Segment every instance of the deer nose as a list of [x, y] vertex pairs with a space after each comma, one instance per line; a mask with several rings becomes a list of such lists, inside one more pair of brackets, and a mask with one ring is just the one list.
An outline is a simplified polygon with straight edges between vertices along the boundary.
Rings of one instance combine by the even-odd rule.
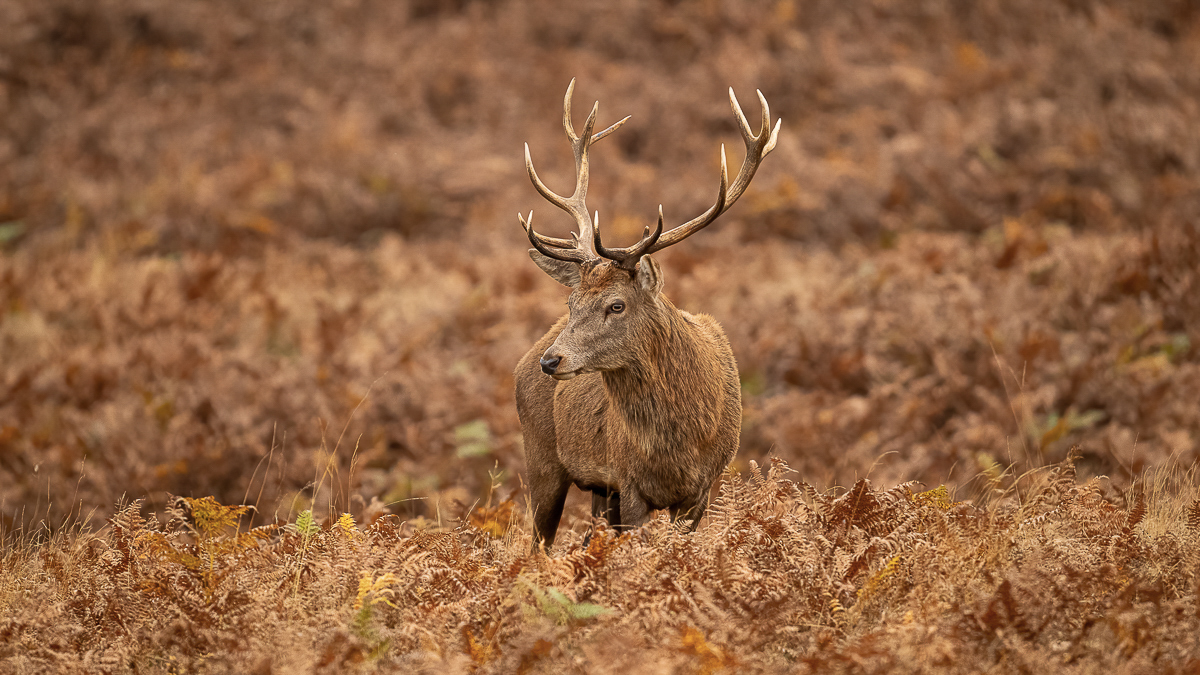
[[540, 359], [540, 365], [543, 372], [548, 375], [554, 375], [556, 370], [562, 359], [560, 356], [556, 356], [548, 358], [544, 357]]

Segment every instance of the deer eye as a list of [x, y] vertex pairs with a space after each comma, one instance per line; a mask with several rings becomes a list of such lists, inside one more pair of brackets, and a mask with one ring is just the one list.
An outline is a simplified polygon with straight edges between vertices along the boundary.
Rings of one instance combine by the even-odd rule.
[[618, 301], [611, 304], [608, 309], [608, 313], [620, 313], [624, 311], [625, 307], [624, 302]]

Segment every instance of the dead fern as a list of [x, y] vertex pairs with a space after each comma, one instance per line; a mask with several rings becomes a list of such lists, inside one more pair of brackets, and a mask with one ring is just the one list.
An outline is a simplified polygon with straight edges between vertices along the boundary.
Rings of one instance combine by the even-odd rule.
[[[1143, 653], [1169, 659], [1166, 644], [1200, 628], [1192, 582], [1164, 585], [1154, 569], [1194, 570], [1191, 550], [1139, 534], [1150, 513], [1147, 497], [1131, 491], [1129, 509], [1116, 509], [1097, 483], [1077, 487], [1041, 521], [1020, 521], [962, 502], [943, 509], [934, 496], [918, 499], [909, 483], [878, 492], [865, 482], [828, 502], [824, 515], [801, 503], [809, 498], [781, 471], [767, 471], [754, 480], [728, 474], [712, 521], [685, 535], [662, 516], [635, 533], [618, 535], [599, 522], [589, 544], [554, 558], [531, 554], [521, 519], [500, 539], [466, 525], [455, 530], [415, 529], [388, 515], [362, 528], [346, 514], [324, 527], [302, 513], [295, 523], [240, 532], [234, 528], [236, 507], [182, 502], [165, 528], [129, 504], [97, 535], [46, 547], [30, 560], [47, 587], [72, 589], [59, 604], [47, 605], [59, 624], [74, 626], [73, 643], [86, 652], [187, 672], [219, 666], [248, 671], [268, 660], [282, 668], [296, 662], [315, 669], [392, 669], [414, 664], [467, 672], [513, 672], [565, 667], [577, 657], [633, 670], [662, 662], [688, 669], [781, 671], [800, 663], [865, 664], [874, 670], [894, 668], [900, 650], [934, 664], [946, 658], [998, 668], [1016, 653], [1033, 663], [1098, 664], [1094, 644], [1113, 638], [1115, 663], [1130, 663]], [[17, 619], [0, 618], [0, 659], [17, 657], [4, 644], [25, 646], [21, 654], [50, 663], [50, 652], [30, 645], [57, 643], [58, 653], [70, 653], [61, 629], [22, 609]], [[0, 576], [0, 602], [21, 606], [7, 590], [13, 577]], [[626, 665], [612, 640], [639, 656]], [[316, 637], [306, 644], [291, 639], [299, 630]], [[272, 632], [291, 642], [282, 650]]]
[[831, 503], [826, 512], [827, 520], [843, 534], [850, 527], [855, 526], [868, 531], [879, 524], [883, 518], [883, 510], [878, 499], [871, 488], [869, 480], [864, 478], [857, 481], [851, 489]]

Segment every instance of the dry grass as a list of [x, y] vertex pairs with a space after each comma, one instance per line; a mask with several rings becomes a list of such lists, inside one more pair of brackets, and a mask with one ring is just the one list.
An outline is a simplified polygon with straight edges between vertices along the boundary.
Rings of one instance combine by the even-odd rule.
[[[6, 670], [214, 671], [381, 668], [404, 662], [434, 670], [894, 670], [929, 668], [1168, 672], [1196, 654], [1195, 468], [1200, 439], [1200, 134], [1196, 130], [1200, 17], [1190, 2], [1000, 3], [779, 2], [585, 3], [568, 11], [546, 0], [147, 3], [142, 0], [25, 0], [0, 4], [0, 311], [0, 661]], [[515, 213], [535, 207], [549, 234], [562, 227], [523, 176], [520, 144], [527, 139], [551, 188], [569, 182], [570, 156], [557, 125], [563, 89], [577, 76], [577, 107], [601, 99], [601, 125], [632, 112], [631, 122], [596, 149], [591, 196], [614, 238], [634, 238], [660, 203], [675, 222], [707, 206], [716, 183], [719, 142], [738, 147], [724, 92], [762, 90], [784, 121], [779, 143], [742, 201], [711, 230], [661, 255], [668, 294], [680, 308], [712, 314], [725, 326], [744, 377], [742, 446], [714, 513], [691, 538], [658, 521], [630, 539], [597, 538], [581, 552], [587, 503], [573, 495], [555, 560], [529, 558], [521, 488], [522, 446], [512, 399], [512, 365], [561, 312], [562, 290], [529, 263]], [[238, 531], [185, 519], [171, 494], [202, 500], [219, 525], [224, 504], [255, 504]], [[751, 461], [794, 469], [760, 482]], [[314, 509], [318, 533], [295, 523]]]
[[679, 533], [664, 517], [620, 538], [602, 527], [584, 549], [577, 531], [563, 536], [555, 558], [529, 553], [530, 530], [508, 501], [469, 512], [458, 527], [414, 529], [390, 514], [360, 527], [349, 514], [319, 526], [306, 511], [294, 522], [231, 530], [246, 509], [221, 506], [211, 499], [181, 499], [161, 517], [143, 518], [140, 501], [125, 507], [102, 529], [59, 535], [39, 547], [13, 547], [3, 560], [0, 657], [11, 672], [633, 672], [1184, 672], [1197, 668], [1200, 500], [1163, 502], [1147, 485], [1121, 495], [1102, 480], [1078, 481], [1071, 459], [998, 486], [999, 491], [985, 508], [952, 500], [944, 486], [923, 492], [911, 483], [878, 490], [865, 479], [834, 495], [819, 492], [776, 459], [765, 473], [752, 463], [748, 479], [728, 472], [704, 527], [692, 536]]

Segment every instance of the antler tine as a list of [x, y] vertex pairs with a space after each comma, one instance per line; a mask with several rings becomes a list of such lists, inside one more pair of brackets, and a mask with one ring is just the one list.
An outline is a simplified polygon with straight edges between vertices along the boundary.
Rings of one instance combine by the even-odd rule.
[[532, 217], [533, 211], [531, 210], [527, 220], [522, 214], [518, 213], [518, 218], [528, 237], [531, 244], [540, 252], [548, 257], [564, 261], [582, 263], [589, 259], [579, 244], [578, 238], [573, 236], [573, 241], [543, 236], [532, 229]]
[[602, 245], [597, 215], [594, 231], [594, 246], [600, 256], [617, 262], [619, 266], [625, 269], [633, 270], [642, 256], [658, 241], [663, 232], [664, 220], [662, 208], [660, 203], [659, 214], [656, 228], [652, 233], [648, 225], [645, 229], [641, 239], [637, 244], [626, 248], [610, 249], [606, 248]]
[[738, 120], [740, 130], [746, 146], [746, 157], [730, 191], [727, 208], [733, 204], [746, 189], [763, 158], [774, 149], [782, 119], [778, 120], [774, 128], [771, 127], [769, 106], [761, 90], [756, 90], [762, 113], [759, 133], [754, 135], [731, 86], [729, 90], [731, 106]]
[[618, 129], [632, 117], [629, 115], [599, 132], [593, 135], [592, 140], [593, 144], [598, 141], [607, 136]]
[[[628, 116], [598, 133], [592, 134], [598, 112], [598, 102], [595, 103], [587, 119], [582, 135], [577, 135], [571, 122], [572, 99], [575, 80], [573, 78], [564, 97], [563, 127], [571, 143], [576, 166], [576, 187], [570, 198], [553, 192], [540, 180], [533, 166], [528, 143], [525, 147], [527, 172], [537, 191], [548, 201], [571, 215], [576, 222], [578, 232], [571, 241], [541, 236], [526, 226], [532, 242], [536, 236], [540, 242], [536, 247], [545, 254], [561, 259], [564, 254], [577, 261], [597, 258], [593, 248], [594, 228], [585, 203], [590, 171], [588, 152], [592, 143], [612, 133], [628, 120]], [[563, 249], [552, 256], [542, 248], [551, 246]], [[579, 248], [579, 253], [565, 253], [572, 248]]]
[[736, 118], [746, 147], [746, 155], [733, 184], [727, 187], [727, 173], [724, 149], [722, 145], [721, 184], [719, 194], [714, 205], [699, 216], [665, 233], [652, 245], [648, 246], [642, 255], [653, 253], [675, 244], [707, 226], [737, 201], [747, 188], [763, 158], [773, 150], [776, 144], [782, 120], [778, 120], [772, 129], [770, 122], [770, 111], [766, 100], [761, 91], [757, 92], [762, 112], [762, 120], [758, 134], [753, 133], [731, 86], [729, 92], [731, 107]]
[[572, 105], [573, 91], [575, 83], [575, 78], [572, 79], [568, 86], [564, 99], [564, 107], [563, 123], [564, 129], [568, 137], [573, 144], [578, 138], [574, 131], [572, 123], [572, 115], [571, 111]]
[[[761, 90], [756, 90], [762, 110], [762, 121], [760, 127], [760, 134], [764, 130], [770, 127], [770, 119], [769, 106]], [[768, 154], [775, 148], [782, 120], [780, 119], [776, 123], [772, 129], [769, 140], [762, 152], [762, 158]]]
[[571, 213], [571, 206], [568, 199], [563, 197], [552, 191], [541, 181], [537, 174], [532, 162], [528, 144], [527, 142], [525, 145], [525, 155], [527, 172], [536, 190], [548, 201], [562, 209]]
[[[571, 120], [571, 112], [573, 92], [575, 81], [574, 77], [570, 83], [564, 99], [564, 128], [570, 140], [574, 143], [579, 137], [575, 134]], [[593, 134], [591, 142], [595, 143], [615, 131], [632, 117], [627, 115], [626, 117], [611, 125], [605, 129], [597, 133]], [[598, 108], [598, 101], [594, 106]]]
[[[559, 248], [571, 248], [576, 245], [573, 240], [563, 239], [544, 235], [534, 232], [534, 236], [538, 238], [543, 245]], [[522, 226], [527, 232], [531, 230], [533, 210], [531, 210], [527, 218], [518, 213], [518, 217]]]

